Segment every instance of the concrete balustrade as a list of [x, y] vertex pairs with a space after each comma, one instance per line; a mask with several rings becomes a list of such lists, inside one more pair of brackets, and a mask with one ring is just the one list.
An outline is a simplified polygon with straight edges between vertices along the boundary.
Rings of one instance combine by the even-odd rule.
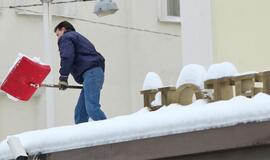
[[[165, 87], [154, 89], [140, 91], [144, 98], [144, 106], [149, 108], [149, 110], [153, 111], [158, 109], [163, 106], [167, 106], [174, 103], [182, 105], [190, 105], [194, 100], [194, 96], [196, 100], [201, 99], [206, 99], [210, 102], [214, 102], [222, 100], [228, 100], [236, 96], [243, 96], [251, 98], [260, 92], [265, 93], [270, 95], [270, 71], [264, 71], [264, 72], [244, 74], [230, 77], [226, 77], [215, 79], [206, 80], [204, 83], [204, 90], [202, 90], [197, 86], [193, 84], [184, 84], [178, 87], [179, 88], [173, 87]], [[155, 100], [155, 97], [158, 92], [161, 92], [161, 106], [152, 106], [151, 102]], [[258, 83], [263, 87], [258, 87], [254, 84]], [[210, 99], [208, 93], [212, 94]], [[204, 91], [207, 90], [208, 92]]]

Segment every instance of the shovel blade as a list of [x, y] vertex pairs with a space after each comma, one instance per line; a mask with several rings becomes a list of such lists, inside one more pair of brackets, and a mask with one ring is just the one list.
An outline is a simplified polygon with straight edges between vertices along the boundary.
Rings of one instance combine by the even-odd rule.
[[20, 100], [25, 101], [29, 100], [35, 92], [36, 91], [38, 87], [34, 87], [36, 86], [40, 86], [51, 70], [50, 66], [48, 65], [44, 65], [34, 61], [26, 56], [22, 56], [16, 63], [9, 73], [5, 80], [3, 82], [0, 88], [2, 90], [6, 93]]

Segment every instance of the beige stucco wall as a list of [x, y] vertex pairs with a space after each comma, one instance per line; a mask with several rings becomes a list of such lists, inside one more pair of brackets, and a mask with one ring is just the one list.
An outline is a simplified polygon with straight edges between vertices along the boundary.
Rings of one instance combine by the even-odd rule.
[[[139, 107], [143, 105], [142, 97], [138, 96], [139, 91], [142, 87], [143, 81], [147, 72], [152, 71], [158, 73], [163, 81], [164, 85], [168, 85], [170, 84], [175, 85], [178, 75], [182, 66], [181, 53], [181, 38], [177, 37], [133, 31], [128, 31], [128, 46], [130, 73], [130, 79], [132, 110], [135, 111], [139, 109]], [[158, 17], [159, 12], [158, 8], [159, 2], [158, 0], [133, 0], [128, 2], [129, 13], [128, 25], [140, 28], [174, 34], [180, 35], [181, 31], [180, 24], [170, 23], [163, 23], [159, 22]]]
[[[132, 113], [138, 110], [142, 107], [142, 98], [139, 92], [142, 87], [143, 80], [147, 72], [152, 71], [159, 73], [165, 84], [175, 84], [181, 65], [181, 37], [177, 37], [133, 30], [72, 19], [67, 19], [75, 26], [78, 31], [87, 37], [94, 43], [96, 47], [106, 58], [106, 65], [105, 82], [102, 93], [101, 101], [103, 109], [109, 117]], [[15, 59], [18, 52], [22, 52], [30, 56], [38, 56], [44, 59], [43, 53], [42, 20], [42, 16], [38, 15], [17, 15], [13, 9], [3, 9], [0, 15], [0, 44], [1, 48], [0, 53], [1, 57], [0, 62], [0, 80], [4, 78], [7, 71]], [[99, 22], [142, 29], [180, 35], [180, 24], [174, 23], [162, 23], [158, 21], [158, 5], [159, 1], [153, 0], [146, 1], [140, 0], [124, 1], [126, 0], [118, 0], [117, 2], [120, 9], [115, 15], [101, 18], [96, 17], [92, 12], [94, 4], [93, 2], [78, 3], [71, 6], [77, 8], [73, 14], [69, 12], [68, 16], [71, 16], [89, 20], [93, 22]], [[15, 134], [24, 131], [42, 128], [46, 128], [46, 109], [44, 105], [44, 91], [40, 89], [40, 93], [27, 102], [14, 102], [8, 99], [2, 94], [0, 94], [0, 140], [11, 134]], [[73, 111], [79, 95], [79, 90], [69, 90], [62, 92], [54, 89], [55, 99], [55, 125], [57, 126], [73, 124]], [[59, 58], [55, 35], [51, 32], [52, 52], [54, 56], [54, 64], [51, 64], [55, 81], [57, 84], [59, 64]], [[53, 27], [65, 18], [53, 16]], [[13, 5], [13, 1], [8, 0], [4, 0], [4, 6]], [[53, 7], [53, 12], [57, 14], [65, 14], [56, 11], [57, 7]], [[69, 84], [76, 84], [70, 76]], [[40, 13], [40, 8], [33, 8]], [[39, 0], [33, 2], [39, 2]]]
[[270, 65], [269, 61], [270, 57], [270, 47], [269, 43], [270, 31], [270, 21], [269, 17], [270, 13], [269, 6], [270, 8], [270, 0], [213, 0], [213, 12], [214, 52], [214, 56], [215, 62], [229, 61], [235, 64], [240, 72], [251, 71], [257, 71], [268, 70], [270, 69]]

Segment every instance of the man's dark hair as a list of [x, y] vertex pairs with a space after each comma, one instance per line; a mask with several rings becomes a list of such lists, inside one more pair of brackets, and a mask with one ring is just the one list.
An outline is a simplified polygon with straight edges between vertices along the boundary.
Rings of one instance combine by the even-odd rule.
[[59, 30], [62, 29], [63, 27], [68, 31], [76, 31], [72, 24], [66, 21], [63, 21], [61, 22], [55, 27], [54, 32], [58, 31], [56, 30], [59, 29]]

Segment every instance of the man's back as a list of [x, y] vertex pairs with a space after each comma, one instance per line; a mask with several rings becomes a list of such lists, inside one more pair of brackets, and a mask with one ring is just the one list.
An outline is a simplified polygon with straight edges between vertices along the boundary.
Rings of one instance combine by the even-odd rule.
[[61, 60], [61, 66], [60, 71], [59, 71], [61, 75], [67, 75], [71, 73], [76, 81], [77, 82], [81, 84], [83, 81], [82, 75], [86, 70], [91, 69], [97, 67], [101, 67], [104, 72], [105, 66], [105, 60], [103, 56], [99, 53], [96, 50], [93, 44], [87, 39], [83, 36], [77, 32], [73, 31], [66, 31], [63, 36], [59, 39], [58, 44], [60, 52]]

